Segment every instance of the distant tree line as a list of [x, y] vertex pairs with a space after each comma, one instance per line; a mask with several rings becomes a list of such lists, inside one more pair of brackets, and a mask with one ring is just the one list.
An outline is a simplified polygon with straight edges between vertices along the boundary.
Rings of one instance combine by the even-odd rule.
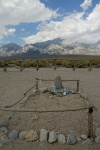
[[1, 59], [0, 63], [0, 67], [14, 67], [16, 66], [26, 68], [33, 67], [37, 67], [37, 64], [39, 68], [44, 67], [52, 67], [56, 65], [56, 67], [60, 67], [73, 68], [73, 67], [78, 68], [86, 68], [90, 66], [90, 65], [94, 67], [98, 67], [99, 69], [100, 65], [100, 59], [90, 59], [92, 60], [86, 59], [71, 60], [65, 59], [39, 59], [41, 60], [37, 59], [39, 60], [33, 59], [28, 59], [24, 60], [8, 60], [2, 61]]

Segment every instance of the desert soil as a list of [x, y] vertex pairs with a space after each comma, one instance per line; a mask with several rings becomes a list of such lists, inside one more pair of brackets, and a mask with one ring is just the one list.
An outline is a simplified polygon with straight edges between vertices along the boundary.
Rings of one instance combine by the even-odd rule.
[[[89, 103], [94, 105], [97, 110], [94, 109], [94, 122], [96, 123], [100, 123], [100, 99], [99, 101], [100, 94], [99, 89], [100, 91], [100, 69], [93, 69], [92, 71], [88, 71], [88, 69], [76, 69], [76, 72], [71, 69], [63, 68], [59, 68], [55, 71], [51, 68], [42, 68], [37, 71], [35, 69], [31, 68], [26, 69], [21, 72], [20, 73], [19, 69], [13, 68], [8, 68], [7, 72], [3, 72], [1, 68], [0, 71], [0, 107], [2, 107], [6, 105], [10, 105], [16, 102], [21, 99], [26, 91], [34, 85], [36, 81], [35, 78], [48, 79], [53, 79], [57, 76], [61, 76], [62, 79], [75, 80], [79, 79], [83, 86], [85, 91], [87, 94]], [[9, 130], [15, 129], [19, 131], [28, 130], [32, 128], [39, 132], [40, 129], [43, 128], [47, 129], [49, 131], [54, 130], [59, 133], [62, 133], [66, 135], [68, 131], [73, 131], [73, 132], [77, 137], [84, 133], [85, 134], [87, 134], [87, 110], [79, 110], [81, 111], [71, 112], [60, 112], [56, 113], [52, 112], [46, 113], [29, 113], [24, 112], [24, 113], [19, 112], [21, 113], [6, 112], [0, 111], [0, 120], [1, 120], [7, 116], [12, 115], [13, 115], [12, 119], [10, 121], [9, 126]], [[50, 93], [46, 93], [40, 95], [34, 96], [29, 99], [25, 105], [24, 108], [28, 109], [30, 108], [44, 110], [44, 109], [49, 110], [71, 109], [86, 106], [82, 98], [78, 97], [80, 96], [76, 94], [71, 94], [63, 97], [59, 97], [53, 96], [53, 99], [49, 99]], [[29, 143], [25, 141], [15, 140], [16, 141], [12, 141], [0, 149], [5, 150], [21, 150], [26, 149], [33, 150], [56, 150], [54, 149], [61, 150], [75, 150], [86, 149], [86, 148], [82, 146], [82, 142], [77, 144], [73, 146], [68, 146], [67, 144], [63, 145], [59, 145], [58, 143], [53, 144], [36, 142], [34, 143]], [[40, 80], [39, 85], [41, 87], [48, 87], [50, 88], [53, 84], [53, 82], [41, 82]], [[74, 82], [65, 82], [62, 84], [71, 87], [76, 88], [76, 83]], [[95, 144], [93, 144], [91, 148], [91, 149], [95, 150], [99, 150], [100, 146]], [[17, 104], [14, 108], [17, 107], [17, 109], [20, 105], [21, 104]]]

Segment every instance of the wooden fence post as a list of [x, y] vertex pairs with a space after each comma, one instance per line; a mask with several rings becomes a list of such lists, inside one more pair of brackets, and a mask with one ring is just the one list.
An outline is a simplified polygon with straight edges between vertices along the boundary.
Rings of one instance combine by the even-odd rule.
[[36, 79], [36, 89], [38, 92], [38, 79]]
[[75, 61], [72, 63], [74, 63], [73, 66], [73, 70], [74, 72], [76, 68], [75, 67]]
[[79, 81], [77, 81], [77, 93], [79, 90]]
[[93, 138], [94, 137], [93, 130], [93, 107], [89, 107], [88, 112], [88, 138], [92, 137]]
[[57, 67], [56, 66], [56, 58], [55, 60], [54, 69], [55, 71]]
[[38, 61], [37, 59], [37, 65], [36, 70], [38, 71], [39, 70], [39, 66]]

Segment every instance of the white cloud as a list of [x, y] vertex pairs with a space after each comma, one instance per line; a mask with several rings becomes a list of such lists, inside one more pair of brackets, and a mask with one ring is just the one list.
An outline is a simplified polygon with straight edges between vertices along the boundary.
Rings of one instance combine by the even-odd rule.
[[85, 20], [84, 17], [85, 12], [79, 13], [80, 12], [75, 12], [67, 16], [61, 21], [50, 21], [50, 23], [45, 22], [47, 23], [42, 24], [37, 28], [39, 28], [39, 32], [37, 34], [24, 38], [25, 42], [29, 44], [30, 43], [43, 42], [41, 41], [51, 40], [58, 37], [63, 38], [68, 40], [84, 42], [94, 42], [100, 40], [100, 3], [96, 5], [94, 9], [88, 16]]
[[[57, 12], [55, 11], [53, 11], [48, 8], [42, 3], [41, 4], [40, 0], [0, 0], [0, 32], [2, 32], [2, 33], [1, 35], [0, 33], [0, 38], [4, 36], [6, 34], [3, 34], [4, 31], [6, 30], [4, 26], [9, 24], [10, 25], [17, 25], [22, 22], [35, 22], [39, 21], [48, 20], [52, 18], [52, 17], [56, 17], [57, 16]], [[2, 31], [1, 29], [3, 29], [3, 32]]]
[[92, 7], [92, 0], [84, 0], [84, 2], [79, 6], [81, 7], [85, 10], [87, 10], [91, 5]]

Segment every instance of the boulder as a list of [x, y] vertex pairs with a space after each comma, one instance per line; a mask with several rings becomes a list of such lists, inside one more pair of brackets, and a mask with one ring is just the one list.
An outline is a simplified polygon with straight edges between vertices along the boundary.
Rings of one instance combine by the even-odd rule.
[[54, 143], [57, 139], [57, 135], [55, 131], [51, 131], [49, 134], [49, 138], [48, 142], [50, 143]]
[[18, 132], [16, 130], [12, 130], [9, 134], [8, 137], [11, 139], [17, 139], [18, 137]]
[[19, 138], [20, 140], [24, 140], [27, 133], [27, 131], [22, 131], [21, 133], [20, 131]]
[[25, 140], [29, 142], [33, 142], [38, 140], [38, 135], [36, 131], [32, 129], [28, 131], [25, 137]]
[[61, 144], [65, 144], [66, 142], [65, 136], [63, 134], [59, 134], [58, 137], [58, 143]]
[[44, 142], [48, 140], [47, 139], [48, 134], [47, 130], [43, 129], [41, 129], [40, 132], [40, 142]]
[[76, 138], [73, 134], [69, 133], [68, 135], [67, 133], [67, 144], [72, 145], [76, 144], [77, 143], [77, 139]]

